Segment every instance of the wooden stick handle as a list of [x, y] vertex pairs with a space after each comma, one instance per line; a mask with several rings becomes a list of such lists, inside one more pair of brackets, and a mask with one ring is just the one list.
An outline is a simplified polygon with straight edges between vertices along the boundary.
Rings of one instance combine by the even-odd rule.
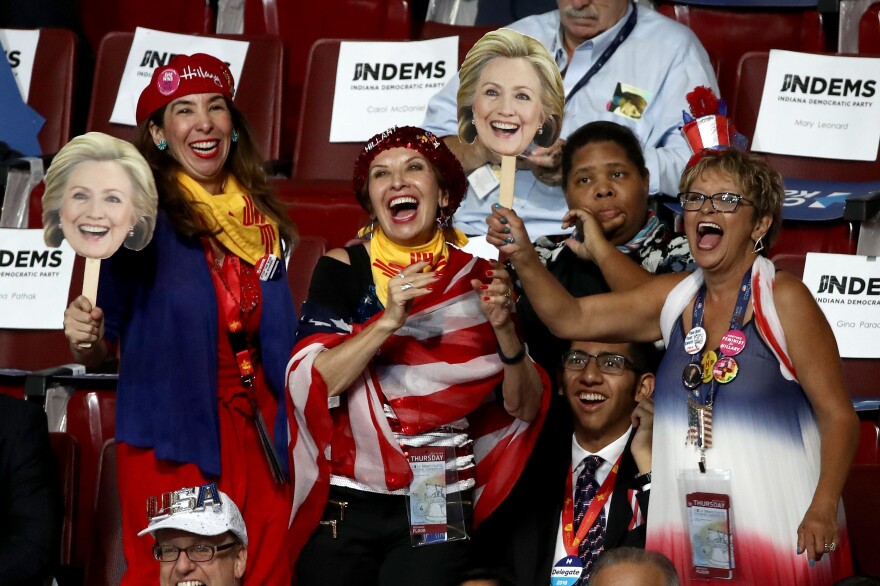
[[93, 308], [96, 306], [96, 301], [99, 278], [101, 259], [93, 258], [86, 258], [83, 280], [83, 288], [82, 293], [90, 302]]
[[500, 198], [499, 203], [506, 208], [512, 208], [514, 196], [514, 185], [516, 169], [516, 157], [512, 156], [502, 156], [500, 187]]

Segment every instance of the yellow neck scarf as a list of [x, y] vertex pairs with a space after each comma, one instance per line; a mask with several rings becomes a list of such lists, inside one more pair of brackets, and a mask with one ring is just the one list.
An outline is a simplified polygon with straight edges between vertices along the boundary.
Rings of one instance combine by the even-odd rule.
[[448, 255], [447, 244], [440, 229], [436, 230], [431, 241], [418, 247], [402, 247], [391, 241], [378, 225], [374, 228], [372, 238], [370, 242], [370, 256], [372, 273], [377, 295], [383, 306], [387, 303], [388, 282], [405, 268], [415, 262], [426, 261], [430, 264], [422, 272], [435, 271], [441, 271], [448, 261]]
[[234, 177], [230, 173], [224, 185], [224, 192], [216, 195], [210, 194], [193, 179], [180, 171], [177, 178], [188, 200], [199, 204], [196, 209], [220, 232], [215, 236], [222, 245], [232, 253], [254, 266], [260, 258], [271, 253], [281, 258], [279, 231], [275, 223], [256, 208], [250, 196], [245, 193]]

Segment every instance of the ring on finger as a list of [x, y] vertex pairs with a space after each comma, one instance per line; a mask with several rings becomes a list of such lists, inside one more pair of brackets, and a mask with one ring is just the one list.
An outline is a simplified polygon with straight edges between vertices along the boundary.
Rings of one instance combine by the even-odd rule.
[[505, 290], [504, 296], [509, 299], [507, 300], [511, 299], [511, 291], [509, 288]]
[[837, 549], [837, 544], [833, 542], [832, 543], [828, 543], [824, 544], [824, 548], [826, 552], [833, 552]]
[[411, 282], [407, 282], [401, 285], [401, 291], [405, 291], [410, 289], [414, 287], [414, 286]]
[[401, 271], [396, 274], [395, 277], [401, 278], [401, 279], [405, 278], [405, 274]]

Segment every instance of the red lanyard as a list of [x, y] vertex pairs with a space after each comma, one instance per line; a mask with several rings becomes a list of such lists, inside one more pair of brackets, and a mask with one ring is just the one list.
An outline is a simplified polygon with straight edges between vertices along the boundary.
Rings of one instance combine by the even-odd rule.
[[562, 522], [563, 542], [566, 552], [569, 556], [578, 556], [578, 546], [584, 538], [606, 504], [613, 489], [619, 466], [622, 458], [622, 453], [613, 466], [610, 472], [592, 500], [578, 528], [576, 535], [574, 533], [574, 508], [572, 478], [573, 472], [570, 464], [566, 480], [566, 489], [562, 515]]

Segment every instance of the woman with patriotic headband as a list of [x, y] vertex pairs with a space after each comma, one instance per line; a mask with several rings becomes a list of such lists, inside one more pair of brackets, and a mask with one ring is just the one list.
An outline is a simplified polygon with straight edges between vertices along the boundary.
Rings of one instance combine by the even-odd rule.
[[[454, 540], [458, 527], [479, 523], [505, 498], [531, 449], [549, 399], [547, 376], [532, 363], [511, 319], [510, 279], [502, 265], [475, 258], [457, 248], [464, 240], [449, 221], [465, 195], [466, 179], [459, 163], [441, 140], [420, 128], [400, 126], [371, 138], [354, 165], [354, 195], [373, 219], [366, 243], [330, 251], [317, 265], [301, 319], [296, 348], [288, 370], [288, 383], [294, 487], [293, 534], [297, 584], [450, 584], [467, 563], [469, 540]], [[442, 447], [441, 475], [422, 491], [419, 453]], [[419, 523], [421, 513], [436, 520], [430, 530]]]
[[734, 132], [721, 112], [697, 112], [685, 123], [684, 132], [702, 134], [702, 140], [682, 176], [680, 197], [685, 232], [698, 268], [694, 273], [663, 275], [627, 291], [573, 299], [540, 264], [522, 222], [512, 210], [496, 208], [488, 219], [488, 240], [509, 256], [537, 314], [555, 335], [569, 339], [653, 341], [663, 338], [667, 351], [656, 376], [651, 514], [645, 547], [662, 552], [673, 561], [685, 585], [704, 583], [827, 586], [853, 572], [840, 496], [858, 441], [858, 422], [847, 393], [833, 332], [807, 288], [796, 278], [776, 271], [766, 254], [778, 235], [784, 193], [781, 176], [759, 157], [731, 148]]
[[217, 58], [203, 54], [175, 56], [168, 65], [157, 68], [138, 100], [139, 148], [152, 169], [159, 192], [159, 212], [152, 242], [142, 252], [121, 251], [103, 263], [96, 308], [83, 296], [74, 301], [65, 314], [65, 332], [78, 363], [99, 366], [105, 357], [120, 353], [116, 424], [118, 479], [122, 513], [123, 546], [127, 564], [123, 586], [158, 584], [160, 563], [152, 557], [148, 543], [136, 534], [145, 525], [146, 498], [180, 488], [213, 482], [238, 503], [260, 555], [249, 558], [245, 579], [248, 584], [289, 584], [292, 576], [287, 519], [291, 498], [285, 450], [287, 424], [282, 396], [284, 369], [294, 342], [296, 319], [283, 261], [282, 246], [292, 246], [297, 233], [269, 184], [249, 126], [233, 102], [234, 81], [228, 67]]

